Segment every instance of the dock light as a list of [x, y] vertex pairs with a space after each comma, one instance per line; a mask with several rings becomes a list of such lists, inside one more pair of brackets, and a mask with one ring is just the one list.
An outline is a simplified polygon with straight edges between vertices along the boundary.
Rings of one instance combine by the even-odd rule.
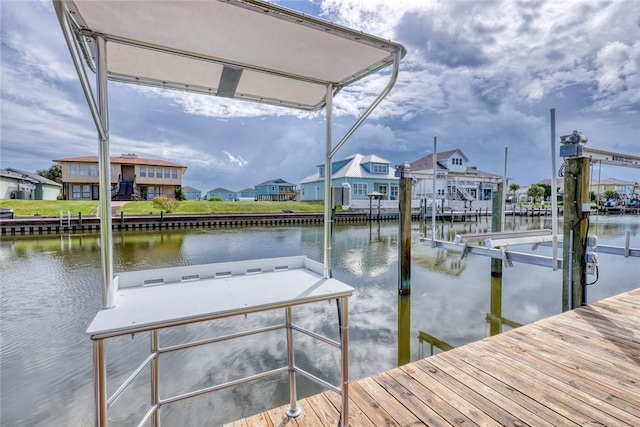
[[395, 174], [394, 172], [395, 177], [402, 178], [408, 177], [408, 175], [410, 171], [410, 164], [407, 162], [403, 162], [403, 164], [401, 165], [396, 165], [395, 168]]
[[575, 129], [571, 134], [562, 136], [560, 138], [561, 145], [560, 150], [560, 156], [564, 158], [569, 157], [583, 157], [583, 146], [587, 143], [588, 139], [583, 133]]

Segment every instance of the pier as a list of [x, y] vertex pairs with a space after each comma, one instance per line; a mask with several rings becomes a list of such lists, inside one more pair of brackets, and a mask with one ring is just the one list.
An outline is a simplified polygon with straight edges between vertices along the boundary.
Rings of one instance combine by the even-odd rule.
[[[351, 383], [350, 388], [350, 426], [449, 425], [516, 426], [636, 426], [640, 417], [640, 294], [640, 288], [497, 335]], [[286, 418], [285, 406], [230, 423], [228, 427], [275, 426], [334, 426], [338, 417], [339, 397], [335, 392], [328, 391], [299, 401], [303, 412], [298, 418]]]

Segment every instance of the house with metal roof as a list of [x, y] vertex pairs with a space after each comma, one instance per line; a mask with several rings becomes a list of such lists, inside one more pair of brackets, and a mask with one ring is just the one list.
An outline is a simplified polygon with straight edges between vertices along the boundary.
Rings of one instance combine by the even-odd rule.
[[56, 200], [60, 194], [62, 186], [61, 184], [34, 173], [12, 168], [0, 169], [0, 198], [5, 199], [20, 199], [43, 200]]
[[183, 188], [182, 186], [182, 191], [185, 196], [186, 200], [201, 200], [202, 198], [201, 191], [193, 187], [189, 186], [184, 186]]
[[[462, 202], [464, 206], [483, 207], [490, 203], [493, 194], [497, 189], [497, 185], [504, 178], [500, 175], [481, 171], [474, 166], [469, 166], [469, 159], [459, 148], [436, 153], [436, 194], [433, 193], [434, 158], [433, 153], [411, 163], [410, 168], [411, 176], [415, 179], [412, 188], [412, 198], [417, 199], [429, 199], [446, 200], [450, 206], [454, 202]], [[483, 203], [474, 203], [476, 200]]]
[[205, 196], [207, 200], [213, 198], [218, 198], [224, 201], [237, 201], [237, 192], [221, 187], [216, 188], [208, 191]]
[[[182, 178], [188, 167], [164, 160], [140, 158], [134, 154], [123, 154], [117, 157], [110, 157], [110, 174], [111, 196], [112, 200], [151, 200], [157, 196], [175, 197], [176, 189], [182, 188]], [[69, 200], [99, 200], [99, 165], [97, 156], [84, 156], [52, 160], [62, 165], [63, 198]]]
[[279, 178], [275, 179], [269, 180], [255, 186], [255, 201], [283, 201], [296, 200], [296, 185]]
[[251, 201], [255, 200], [255, 188], [251, 187], [248, 187], [238, 192], [238, 200]]
[[[373, 154], [367, 155], [355, 154], [344, 159], [331, 162], [331, 186], [340, 186], [344, 183], [351, 185], [351, 200], [369, 200], [369, 194], [376, 192], [382, 194], [385, 199], [396, 200], [398, 196], [399, 181], [395, 174], [395, 169], [391, 167], [389, 161]], [[303, 179], [300, 184], [300, 201], [315, 201], [324, 200], [324, 190], [325, 164], [317, 166], [317, 172]]]

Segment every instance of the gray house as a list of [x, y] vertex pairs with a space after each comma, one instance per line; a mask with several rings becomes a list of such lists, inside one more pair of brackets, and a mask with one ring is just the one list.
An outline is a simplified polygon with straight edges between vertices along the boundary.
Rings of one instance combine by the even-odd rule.
[[56, 200], [61, 193], [62, 185], [56, 182], [43, 177], [35, 173], [23, 171], [13, 168], [8, 168], [4, 169], [0, 169], [0, 198], [5, 199], [20, 199], [43, 200]]
[[[384, 199], [397, 200], [399, 179], [395, 175], [395, 168], [390, 166], [390, 161], [374, 155], [355, 154], [344, 159], [332, 162], [332, 177], [331, 186], [340, 186], [344, 183], [348, 183], [351, 187], [351, 200], [369, 200], [369, 194], [376, 192], [381, 194]], [[317, 172], [303, 179], [300, 184], [300, 201], [317, 201], [324, 200], [324, 188], [325, 164], [317, 166]]]
[[206, 199], [215, 198], [219, 198], [225, 201], [237, 201], [237, 192], [221, 187], [219, 187], [214, 189], [210, 190], [206, 193]]

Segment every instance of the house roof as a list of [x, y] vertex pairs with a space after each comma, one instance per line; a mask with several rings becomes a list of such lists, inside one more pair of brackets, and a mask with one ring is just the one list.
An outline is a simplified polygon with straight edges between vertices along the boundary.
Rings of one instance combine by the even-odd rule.
[[[412, 171], [433, 170], [433, 153], [432, 153], [420, 159], [415, 161], [410, 164], [410, 170]], [[453, 156], [454, 154], [459, 153], [463, 157], [466, 162], [468, 159], [460, 149], [456, 149], [436, 153], [437, 155], [436, 162], [438, 170], [446, 170], [448, 169], [439, 163], [447, 160]]]
[[278, 179], [273, 179], [256, 185], [256, 187], [266, 185], [286, 185], [295, 186], [295, 184], [286, 181], [280, 178], [276, 178]]
[[[399, 180], [395, 175], [395, 171], [393, 168], [389, 167], [386, 175], [368, 172], [362, 165], [369, 163], [383, 163], [389, 165], [389, 161], [378, 156], [372, 155], [363, 156], [362, 154], [356, 154], [334, 162], [332, 163], [342, 162], [345, 160], [349, 160], [344, 166], [332, 174], [332, 179], [341, 178], [367, 178], [378, 179]], [[317, 172], [301, 180], [301, 184], [324, 180], [324, 177], [321, 177], [319, 170]]]
[[87, 1], [53, 0], [60, 22], [68, 15], [77, 39], [83, 39], [81, 47], [90, 69], [95, 55], [93, 35], [102, 35], [108, 43], [107, 78], [116, 81], [188, 91], [308, 110], [315, 110], [324, 107], [327, 84], [334, 84], [337, 90], [380, 70], [407, 53], [401, 45], [276, 5], [256, 0], [210, 1], [165, 1], [159, 2], [137, 1], [123, 2], [114, 8], [112, 1]]
[[[164, 160], [156, 159], [141, 158], [131, 155], [124, 155], [122, 156], [111, 156], [110, 158], [111, 164], [120, 164], [150, 166], [163, 166], [180, 168], [184, 169], [188, 168], [186, 166]], [[79, 157], [72, 157], [53, 160], [54, 162], [63, 163], [61, 162], [72, 163], [98, 163], [98, 156], [81, 156]]]
[[222, 187], [218, 187], [214, 189], [208, 191], [208, 193], [216, 192], [217, 193], [234, 193], [236, 192]]
[[197, 189], [190, 186], [183, 186], [182, 188], [183, 192], [188, 192], [190, 193], [195, 192], [199, 192], [201, 191]]
[[241, 192], [255, 192], [255, 188], [251, 187], [247, 187], [249, 188], [246, 188], [242, 190], [239, 191]]
[[47, 178], [41, 176], [35, 173], [24, 171], [18, 169], [12, 168], [7, 168], [5, 169], [0, 169], [0, 176], [11, 178], [18, 180], [28, 181], [35, 184], [42, 184], [55, 186], [62, 187], [61, 184]]

